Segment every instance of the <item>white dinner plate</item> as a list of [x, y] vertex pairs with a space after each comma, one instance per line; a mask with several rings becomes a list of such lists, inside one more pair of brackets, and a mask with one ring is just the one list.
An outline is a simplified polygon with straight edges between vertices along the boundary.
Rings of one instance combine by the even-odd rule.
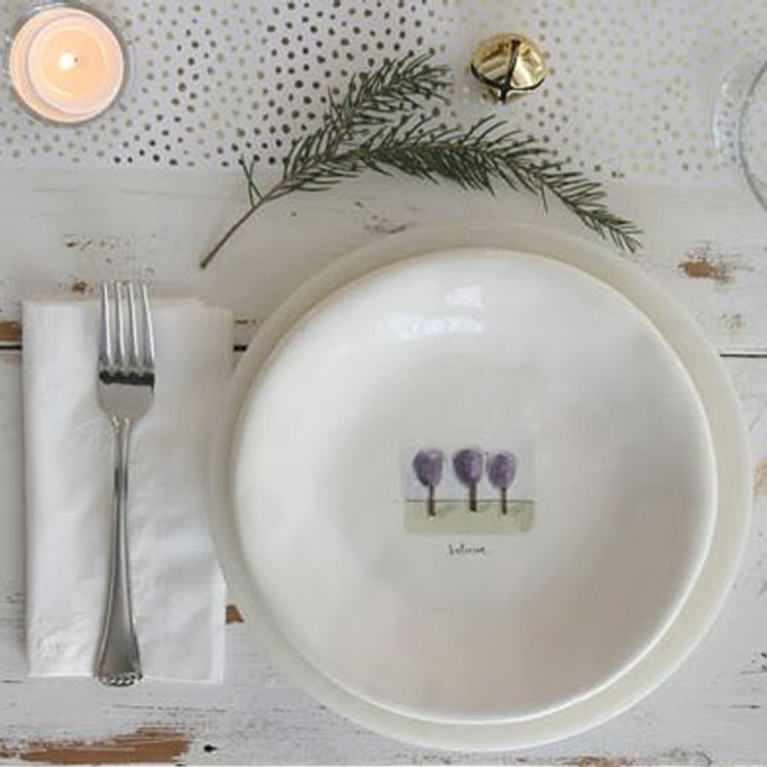
[[634, 269], [589, 243], [520, 227], [468, 227], [415, 232], [387, 239], [337, 263], [299, 290], [263, 329], [238, 368], [227, 429], [219, 451], [221, 486], [229, 501], [214, 526], [224, 568], [248, 621], [260, 627], [319, 697], [368, 726], [403, 738], [446, 747], [492, 748], [531, 745], [583, 729], [624, 709], [670, 672], [701, 636], [733, 575], [748, 516], [748, 456], [736, 403], [717, 358], [682, 311]]

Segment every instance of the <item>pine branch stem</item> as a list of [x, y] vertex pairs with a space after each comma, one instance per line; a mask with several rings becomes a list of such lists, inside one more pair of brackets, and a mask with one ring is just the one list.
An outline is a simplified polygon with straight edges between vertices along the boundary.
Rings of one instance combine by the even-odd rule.
[[204, 270], [209, 266], [218, 254], [235, 234], [236, 234], [263, 205], [274, 199], [283, 189], [285, 185], [284, 180], [279, 182], [256, 200], [251, 202], [250, 208], [233, 223], [216, 244], [203, 258], [200, 262], [200, 268]]
[[[280, 181], [264, 193], [259, 192], [253, 181], [252, 169], [245, 169], [249, 191], [251, 191], [250, 208], [243, 214], [229, 227], [216, 244], [202, 259], [199, 265], [202, 270], [206, 269], [230, 240], [250, 219], [262, 206], [276, 199], [284, 194], [290, 185], [295, 181], [295, 177], [291, 175], [284, 175]], [[310, 171], [331, 159], [346, 159], [357, 154], [356, 149], [343, 155], [338, 155], [334, 158], [331, 154], [327, 153], [312, 159], [303, 167], [303, 172]], [[257, 199], [252, 198], [252, 190], [256, 191]]]

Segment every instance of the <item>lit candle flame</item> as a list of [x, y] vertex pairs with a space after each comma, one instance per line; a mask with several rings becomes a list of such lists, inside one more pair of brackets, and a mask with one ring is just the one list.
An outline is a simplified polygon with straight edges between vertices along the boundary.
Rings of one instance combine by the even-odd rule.
[[59, 59], [59, 66], [61, 70], [65, 71], [69, 71], [73, 69], [77, 66], [78, 62], [77, 57], [73, 53], [69, 52], [63, 52]]

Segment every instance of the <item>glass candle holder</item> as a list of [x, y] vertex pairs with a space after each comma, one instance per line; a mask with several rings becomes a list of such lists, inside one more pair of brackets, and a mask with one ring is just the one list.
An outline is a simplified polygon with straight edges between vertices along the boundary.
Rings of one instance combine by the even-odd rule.
[[82, 124], [102, 115], [118, 100], [127, 79], [128, 59], [126, 47], [116, 27], [104, 15], [81, 3], [53, 2], [36, 7], [19, 22], [8, 42], [7, 69], [13, 90], [21, 105], [37, 118], [55, 124]]

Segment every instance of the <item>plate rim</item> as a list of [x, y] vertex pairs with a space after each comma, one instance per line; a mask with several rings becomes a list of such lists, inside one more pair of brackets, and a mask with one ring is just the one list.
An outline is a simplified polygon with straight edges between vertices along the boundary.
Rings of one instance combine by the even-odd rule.
[[[751, 511], [750, 462], [746, 433], [737, 398], [721, 360], [685, 308], [635, 266], [603, 247], [585, 239], [524, 224], [469, 222], [459, 224], [418, 227], [381, 238], [337, 259], [298, 287], [264, 323], [237, 367], [230, 386], [224, 418], [216, 436], [212, 467], [212, 502], [211, 527], [222, 570], [247, 623], [252, 624], [270, 650], [309, 692], [349, 719], [388, 736], [429, 747], [484, 751], [544, 745], [590, 729], [628, 709], [668, 678], [700, 642], [717, 616], [736, 574], [748, 532]], [[330, 294], [365, 275], [413, 257], [469, 248], [515, 251], [546, 257], [576, 267], [618, 291], [644, 314], [681, 361], [703, 405], [716, 456], [718, 494], [713, 536], [706, 557], [677, 614], [635, 662], [617, 673], [608, 683], [561, 707], [519, 720], [459, 723], [411, 717], [358, 697], [327, 677], [292, 648], [263, 608], [242, 561], [242, 553], [231, 525], [232, 449], [243, 406], [261, 369], [288, 332]]]

